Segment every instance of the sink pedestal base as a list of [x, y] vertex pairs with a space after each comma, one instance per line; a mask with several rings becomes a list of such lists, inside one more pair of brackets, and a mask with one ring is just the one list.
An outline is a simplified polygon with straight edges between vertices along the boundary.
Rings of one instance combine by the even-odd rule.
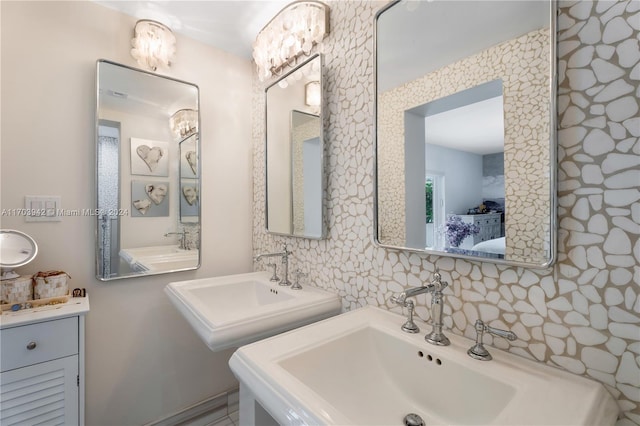
[[273, 418], [259, 402], [249, 388], [240, 381], [240, 397], [239, 422], [240, 426], [260, 425], [263, 426], [279, 426], [278, 422]]

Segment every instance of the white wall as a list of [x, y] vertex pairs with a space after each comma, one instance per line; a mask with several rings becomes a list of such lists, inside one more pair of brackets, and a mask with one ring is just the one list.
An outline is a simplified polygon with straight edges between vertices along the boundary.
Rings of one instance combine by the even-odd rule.
[[[133, 425], [152, 421], [237, 385], [227, 363], [232, 351], [211, 353], [164, 296], [163, 287], [171, 281], [251, 271], [252, 239], [251, 120], [251, 66], [249, 62], [178, 35], [176, 62], [167, 75], [200, 85], [202, 124], [202, 244], [203, 266], [197, 271], [103, 283], [94, 279], [94, 219], [90, 217], [66, 217], [59, 223], [25, 223], [24, 218], [2, 216], [1, 227], [21, 230], [33, 236], [40, 246], [37, 260], [17, 271], [24, 274], [60, 268], [71, 275], [71, 286], [86, 287], [90, 296], [91, 310], [87, 317], [86, 420], [90, 425]], [[24, 207], [24, 195], [61, 195], [64, 209], [94, 208], [94, 138], [95, 60], [104, 58], [131, 66], [137, 66], [128, 53], [135, 19], [88, 2], [4, 2], [0, 3], [1, 23], [1, 209]]]
[[427, 143], [426, 170], [441, 172], [445, 179], [445, 212], [455, 214], [466, 214], [468, 209], [479, 206], [482, 201], [482, 156], [468, 152], [451, 149]]

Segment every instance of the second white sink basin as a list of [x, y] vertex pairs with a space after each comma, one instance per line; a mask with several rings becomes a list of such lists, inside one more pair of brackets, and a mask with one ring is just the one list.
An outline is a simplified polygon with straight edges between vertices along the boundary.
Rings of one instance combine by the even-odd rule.
[[165, 292], [173, 303], [211, 350], [215, 351], [238, 346], [270, 336], [338, 314], [342, 308], [339, 296], [310, 286], [303, 286], [303, 290], [295, 290], [269, 281], [270, 274], [266, 272], [249, 273], [170, 283], [165, 288]]
[[367, 307], [240, 348], [231, 358], [230, 367], [241, 383], [240, 424], [254, 424], [259, 416], [251, 411], [257, 401], [278, 424], [301, 425], [402, 425], [407, 414], [418, 414], [429, 425], [614, 425], [618, 410], [615, 401], [600, 383], [489, 347], [494, 360], [486, 362], [473, 359], [465, 353], [474, 341], [450, 333], [451, 346], [434, 346], [424, 341], [424, 334], [431, 328], [420, 321], [421, 333], [408, 335], [399, 329], [406, 318], [377, 308]]
[[143, 272], [176, 271], [180, 270], [191, 269], [197, 267], [199, 262], [199, 250], [195, 249], [191, 250], [180, 249], [177, 245], [169, 245], [165, 246], [154, 246], [122, 249], [120, 253], [121, 258], [125, 260], [136, 270]]

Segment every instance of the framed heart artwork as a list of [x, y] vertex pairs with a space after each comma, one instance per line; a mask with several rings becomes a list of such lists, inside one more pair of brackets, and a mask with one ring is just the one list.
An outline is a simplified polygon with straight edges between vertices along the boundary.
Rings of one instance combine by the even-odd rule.
[[132, 203], [131, 213], [133, 217], [158, 217], [169, 216], [169, 210], [170, 206], [169, 197], [169, 182], [163, 181], [141, 181], [133, 180], [131, 189]]
[[169, 146], [168, 142], [143, 139], [131, 137], [131, 175], [162, 176], [164, 177], [169, 175], [169, 157], [168, 152]]
[[180, 214], [182, 224], [183, 223], [190, 223], [198, 221], [199, 213], [199, 194], [197, 180], [193, 179], [181, 179]]

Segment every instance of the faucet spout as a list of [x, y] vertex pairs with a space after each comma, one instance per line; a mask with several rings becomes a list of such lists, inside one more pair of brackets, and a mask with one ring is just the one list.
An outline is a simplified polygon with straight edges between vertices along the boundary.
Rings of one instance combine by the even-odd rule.
[[260, 254], [254, 257], [255, 262], [256, 261], [260, 261], [263, 258], [274, 257], [283, 256], [286, 254], [283, 252], [276, 252], [272, 253], [268, 253]]
[[187, 234], [186, 230], [184, 230], [180, 232], [168, 232], [163, 235], [166, 237], [168, 237], [172, 235], [176, 235], [180, 236], [179, 248], [184, 250], [188, 250], [187, 243]]
[[417, 287], [406, 290], [399, 295], [396, 299], [401, 302], [404, 302], [406, 298], [411, 297], [413, 297], [417, 295], [425, 293], [429, 293], [433, 291], [433, 285], [429, 284], [429, 285]]

